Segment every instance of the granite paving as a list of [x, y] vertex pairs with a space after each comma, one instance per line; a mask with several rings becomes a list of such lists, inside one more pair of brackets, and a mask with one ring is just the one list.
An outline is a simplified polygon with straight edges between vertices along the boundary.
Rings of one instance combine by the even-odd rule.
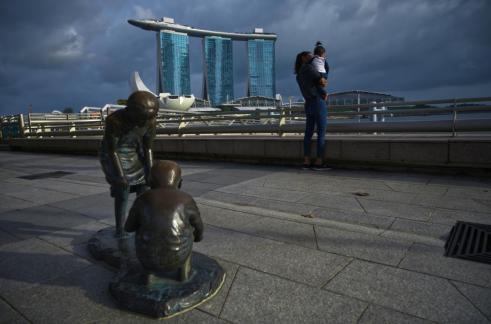
[[[325, 172], [305, 171], [292, 167], [241, 164], [212, 161], [178, 161], [183, 169], [183, 190], [196, 197], [205, 228], [203, 241], [195, 244], [193, 249], [217, 260], [228, 273], [223, 288], [214, 298], [190, 311], [164, 322], [171, 323], [491, 323], [491, 265], [465, 260], [445, 257], [443, 247], [451, 227], [459, 220], [491, 224], [491, 179], [459, 175], [447, 175], [386, 171], [335, 169]], [[94, 259], [86, 249], [87, 242], [96, 231], [114, 225], [113, 202], [97, 157], [0, 151], [0, 323], [152, 323], [155, 319], [120, 309], [108, 291], [108, 285], [116, 273], [114, 269]], [[18, 177], [56, 171], [71, 172], [63, 176], [31, 180]], [[136, 198], [132, 194], [129, 204]]]

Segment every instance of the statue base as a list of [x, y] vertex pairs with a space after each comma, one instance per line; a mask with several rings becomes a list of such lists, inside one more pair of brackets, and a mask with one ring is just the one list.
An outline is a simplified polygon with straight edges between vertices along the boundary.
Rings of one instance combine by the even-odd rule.
[[151, 281], [145, 271], [141, 266], [131, 268], [127, 270], [122, 269], [111, 284], [110, 282], [109, 289], [112, 295], [123, 308], [157, 318], [169, 318], [190, 310], [205, 302], [215, 296], [221, 288], [225, 279], [225, 272], [221, 266], [214, 260], [202, 254], [193, 252], [192, 257], [192, 267], [191, 274], [188, 280], [182, 282], [174, 278], [160, 277], [151, 274]]
[[115, 226], [111, 226], [100, 230], [91, 237], [88, 242], [87, 247], [92, 256], [97, 260], [103, 261], [111, 266], [119, 269], [122, 265], [123, 262], [130, 263], [138, 263], [134, 245], [134, 233], [125, 233], [125, 235], [121, 237], [116, 237]]
[[206, 255], [194, 252], [192, 254], [192, 271], [187, 281], [178, 281], [178, 273], [169, 273], [164, 277], [153, 274], [149, 275], [147, 271], [142, 267], [136, 256], [134, 244], [134, 233], [127, 233], [125, 237], [116, 238], [114, 226], [97, 231], [88, 242], [88, 250], [95, 259], [104, 261], [109, 265], [120, 270], [109, 286], [110, 293], [118, 302], [120, 306], [131, 311], [158, 318], [169, 318], [190, 310], [205, 302], [215, 296], [221, 288], [224, 282], [226, 274], [223, 268], [214, 260]]

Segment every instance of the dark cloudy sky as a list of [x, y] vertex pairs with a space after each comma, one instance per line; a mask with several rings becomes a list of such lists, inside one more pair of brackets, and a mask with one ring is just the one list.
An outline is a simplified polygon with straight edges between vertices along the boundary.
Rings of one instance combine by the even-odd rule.
[[[143, 18], [172, 17], [179, 23], [206, 29], [243, 32], [258, 27], [278, 34], [276, 62], [277, 91], [285, 97], [299, 95], [292, 71], [293, 60], [298, 51], [311, 50], [316, 40], [323, 40], [327, 45], [330, 66], [330, 92], [355, 89], [386, 92], [412, 99], [482, 96], [491, 96], [491, 0], [222, 0], [155, 0], [139, 1], [115, 0], [1, 0], [0, 8], [0, 114], [27, 112], [30, 103], [35, 112], [72, 107], [78, 110], [84, 106], [99, 106], [127, 97], [129, 93], [128, 81], [131, 71], [139, 71], [143, 79], [151, 89], [155, 89], [156, 49], [155, 33], [139, 29], [128, 24], [128, 18]], [[245, 43], [236, 43], [234, 47], [235, 83], [235, 97], [245, 96]], [[192, 92], [201, 97], [202, 70], [199, 39], [191, 39]]]

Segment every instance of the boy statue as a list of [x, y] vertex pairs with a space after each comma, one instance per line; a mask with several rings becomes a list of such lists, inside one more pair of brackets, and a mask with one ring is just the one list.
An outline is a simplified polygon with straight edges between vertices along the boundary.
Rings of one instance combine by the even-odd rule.
[[198, 242], [202, 240], [203, 226], [199, 210], [193, 198], [188, 194], [180, 190], [181, 182], [181, 169], [178, 164], [172, 161], [156, 161], [151, 170], [150, 184], [151, 189], [137, 197], [129, 213], [125, 226], [127, 233], [136, 231], [135, 240], [135, 247], [137, 257], [147, 272], [147, 284], [151, 284], [160, 277], [167, 277], [169, 273], [177, 271], [177, 280], [184, 281], [189, 279], [191, 272], [191, 260], [193, 241]]
[[147, 189], [153, 157], [152, 152], [152, 143], [156, 133], [156, 118], [159, 104], [156, 97], [148, 91], [136, 91], [129, 96], [126, 107], [111, 114], [107, 117], [104, 135], [101, 143], [99, 155], [101, 165], [107, 181], [111, 187], [111, 195], [115, 201], [114, 207], [116, 226], [116, 237], [120, 238], [126, 236], [123, 229], [129, 193], [136, 192], [138, 196]]

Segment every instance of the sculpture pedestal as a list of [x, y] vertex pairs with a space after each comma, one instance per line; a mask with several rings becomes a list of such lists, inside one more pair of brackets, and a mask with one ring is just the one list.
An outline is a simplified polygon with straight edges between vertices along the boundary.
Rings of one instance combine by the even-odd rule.
[[158, 277], [153, 274], [150, 281], [146, 272], [136, 257], [134, 243], [134, 235], [130, 234], [123, 238], [115, 238], [114, 233], [114, 227], [108, 227], [97, 232], [88, 242], [88, 249], [95, 259], [102, 260], [111, 266], [121, 269], [110, 284], [109, 289], [111, 294], [123, 308], [157, 318], [167, 318], [175, 316], [194, 308], [215, 296], [221, 288], [224, 282], [226, 274], [223, 268], [213, 259], [205, 255], [196, 252], [192, 252], [192, 269], [189, 279], [182, 282], [177, 280], [177, 276]]
[[224, 283], [225, 273], [222, 267], [214, 260], [202, 254], [193, 252], [192, 259], [192, 271], [190, 277], [187, 281], [181, 282], [173, 279], [160, 277], [154, 277], [148, 284], [147, 276], [141, 267], [132, 268], [127, 271], [121, 270], [119, 275], [110, 284], [109, 288], [111, 293], [121, 306], [132, 311], [159, 318], [163, 317], [168, 318], [192, 309], [212, 298], [220, 289]]
[[105, 262], [110, 266], [120, 269], [122, 262], [129, 263], [138, 263], [134, 245], [134, 233], [126, 233], [125, 237], [121, 238], [115, 238], [115, 226], [110, 226], [95, 233], [88, 242], [87, 247], [89, 251], [94, 258]]

